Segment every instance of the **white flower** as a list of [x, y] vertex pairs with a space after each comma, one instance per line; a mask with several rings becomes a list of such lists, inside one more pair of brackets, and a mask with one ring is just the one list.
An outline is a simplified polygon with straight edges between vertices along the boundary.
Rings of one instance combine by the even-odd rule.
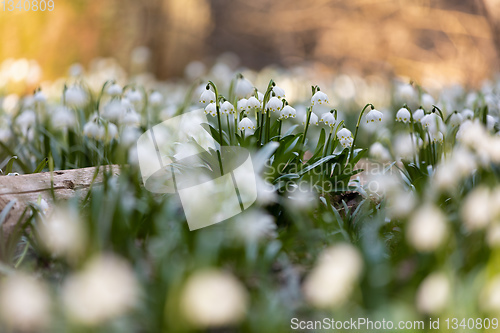
[[343, 128], [337, 132], [337, 138], [340, 140], [344, 140], [352, 138], [352, 134], [351, 131], [346, 128]]
[[115, 83], [108, 87], [106, 91], [110, 96], [115, 97], [120, 96], [122, 93], [122, 87], [119, 85]]
[[438, 116], [435, 112], [431, 112], [431, 113], [426, 115], [422, 118], [421, 122], [424, 128], [428, 129], [430, 133], [435, 133], [439, 131], [446, 131], [446, 128], [443, 121], [440, 116]]
[[137, 128], [138, 127], [130, 126], [126, 126], [123, 130], [121, 134], [120, 141], [121, 144], [127, 147], [128, 147], [135, 143], [138, 139], [140, 135], [141, 134]]
[[127, 92], [126, 96], [131, 103], [137, 103], [142, 101], [142, 95], [138, 90], [134, 89], [128, 91]]
[[79, 218], [77, 213], [73, 212], [68, 209], [58, 208], [40, 225], [38, 230], [40, 238], [46, 249], [56, 256], [64, 256], [70, 260], [78, 259], [84, 250], [85, 243], [86, 239], [85, 235], [85, 231]]
[[138, 285], [133, 272], [128, 263], [116, 257], [109, 255], [105, 255], [93, 259], [84, 268], [84, 270], [69, 277], [65, 282], [62, 289], [62, 297], [64, 305], [64, 309], [69, 313], [70, 318], [79, 323], [87, 325], [95, 325], [122, 315], [136, 304], [138, 297]]
[[[309, 122], [310, 124], [319, 125], [319, 119], [317, 115], [313, 112], [311, 112], [311, 114]], [[303, 119], [303, 124], [305, 125], [307, 121], [308, 114], [306, 113]]]
[[489, 131], [493, 130], [496, 123], [496, 119], [492, 116], [491, 115], [487, 115], [486, 118], [486, 126]]
[[207, 270], [197, 272], [189, 278], [181, 292], [180, 308], [185, 318], [193, 325], [200, 328], [219, 327], [235, 324], [244, 318], [247, 310], [248, 298], [247, 292], [243, 285], [231, 274], [216, 270]]
[[463, 119], [468, 120], [472, 120], [474, 117], [474, 112], [472, 110], [468, 109], [464, 109], [461, 113], [463, 117]]
[[418, 288], [416, 298], [416, 304], [419, 311], [426, 314], [438, 314], [444, 310], [449, 299], [450, 293], [450, 284], [448, 278], [442, 273], [432, 273], [424, 279]]
[[414, 99], [416, 96], [416, 92], [412, 85], [410, 84], [403, 84], [398, 86], [398, 94], [401, 100], [405, 101], [409, 101]]
[[409, 111], [405, 108], [400, 108], [402, 109], [399, 109], [396, 115], [396, 121], [407, 123], [410, 121], [411, 115]]
[[30, 110], [25, 110], [16, 118], [15, 123], [21, 128], [23, 132], [25, 132], [30, 128], [34, 126], [36, 119], [36, 115], [34, 111]]
[[98, 124], [98, 120], [97, 115], [93, 115], [89, 121], [84, 125], [83, 132], [85, 136], [98, 140], [100, 140], [104, 138], [105, 134], [105, 129], [103, 125], [99, 123]]
[[449, 122], [452, 127], [456, 127], [460, 126], [463, 121], [463, 116], [459, 113], [455, 111], [450, 117]]
[[55, 111], [53, 112], [51, 117], [54, 128], [71, 128], [75, 126], [77, 122], [74, 113], [69, 109], [67, 107], [61, 106], [62, 107], [57, 107]]
[[420, 208], [413, 216], [409, 222], [406, 232], [406, 236], [408, 243], [414, 247], [418, 252], [431, 252], [435, 250], [443, 243], [447, 233], [446, 219], [441, 210], [429, 204]]
[[133, 110], [129, 110], [129, 111], [125, 113], [121, 120], [121, 123], [126, 126], [137, 126], [139, 125], [141, 120], [140, 116], [137, 112]]
[[120, 121], [127, 109], [127, 107], [128, 101], [119, 100], [115, 99], [105, 105], [103, 115], [102, 113], [103, 118], [104, 118], [111, 121], [118, 122]]
[[273, 216], [262, 212], [259, 210], [253, 210], [244, 214], [240, 214], [235, 222], [234, 229], [236, 235], [239, 239], [250, 242], [257, 242], [263, 239], [275, 238], [276, 234], [276, 225]]
[[205, 89], [201, 94], [199, 102], [203, 104], [211, 103], [215, 103], [216, 96], [214, 92], [213, 91], [209, 89]]
[[205, 109], [205, 114], [209, 114], [214, 117], [217, 116], [217, 112], [216, 105], [215, 103], [211, 103], [207, 105]]
[[88, 100], [88, 96], [84, 89], [83, 89], [79, 86], [74, 85], [70, 87], [65, 91], [64, 96], [65, 101], [68, 106], [73, 107], [79, 108], [83, 107], [87, 104]]
[[434, 99], [430, 94], [424, 93], [421, 97], [421, 104], [424, 108], [424, 109], [428, 110], [432, 109], [433, 105], [435, 104], [435, 100]]
[[238, 98], [245, 98], [249, 96], [254, 90], [253, 84], [245, 78], [241, 76], [237, 81], [235, 89], [235, 93]]
[[41, 213], [44, 215], [48, 215], [48, 214], [50, 211], [50, 207], [48, 203], [45, 199], [41, 199], [39, 204], [40, 210], [41, 208]]
[[270, 99], [266, 106], [266, 108], [273, 112], [281, 110], [283, 106], [283, 102], [279, 99], [276, 97], [274, 96], [270, 98]]
[[336, 126], [335, 125], [335, 120], [334, 116], [331, 112], [327, 112], [323, 114], [320, 119], [320, 122], [322, 122], [326, 125], [332, 127]]
[[434, 143], [443, 143], [444, 137], [442, 132], [429, 132], [430, 140]]
[[285, 91], [281, 88], [277, 86], [274, 86], [272, 90], [275, 94], [277, 98], [281, 100], [281, 99], [285, 98]]
[[248, 130], [255, 129], [255, 126], [251, 120], [247, 117], [245, 117], [240, 121], [238, 125], [238, 129], [242, 131]]
[[264, 94], [260, 93], [262, 92], [257, 92], [257, 98], [261, 104], [262, 105], [264, 98], [265, 97]]
[[27, 331], [32, 332], [37, 331], [44, 331], [44, 329], [49, 323], [51, 315], [50, 310], [51, 303], [48, 291], [45, 285], [28, 276], [17, 273], [4, 279], [0, 286], [0, 312], [1, 322], [5, 323], [8, 327], [12, 328], [16, 331]]
[[155, 91], [151, 93], [149, 97], [149, 101], [150, 105], [155, 106], [156, 106], [160, 105], [163, 101], [163, 97], [161, 93], [157, 91]]
[[292, 107], [288, 105], [285, 105], [282, 110], [281, 110], [279, 119], [288, 119], [289, 117], [294, 118], [295, 118], [296, 114], [296, 110]]
[[323, 104], [327, 104], [329, 103], [328, 96], [324, 93], [322, 91], [318, 91], [312, 96], [311, 100], [311, 104], [314, 105]]
[[369, 151], [369, 155], [373, 158], [377, 160], [384, 161], [388, 161], [391, 159], [391, 155], [388, 149], [383, 146], [380, 142], [374, 142], [370, 147]]
[[244, 98], [241, 98], [237, 103], [237, 108], [238, 112], [242, 112], [246, 110], [247, 108], [247, 104], [248, 100]]
[[424, 117], [425, 115], [424, 110], [419, 108], [420, 109], [415, 110], [415, 112], [413, 114], [413, 119], [416, 121], [421, 121]]
[[257, 99], [256, 97], [252, 96], [247, 100], [247, 109], [250, 110], [261, 108], [262, 102]]
[[107, 126], [106, 137], [106, 139], [108, 142], [112, 140], [113, 139], [117, 139], [118, 137], [118, 129], [116, 125], [110, 122]]
[[375, 109], [371, 109], [366, 115], [366, 122], [368, 123], [377, 122], [381, 122], [383, 117], [383, 113]]
[[488, 189], [484, 187], [480, 187], [475, 189], [467, 195], [462, 206], [461, 214], [465, 225], [469, 230], [478, 230], [486, 228], [490, 224], [492, 217], [491, 213], [492, 209], [490, 197], [490, 193]]
[[45, 94], [40, 90], [36, 92], [33, 97], [35, 102], [40, 103], [42, 103], [46, 101], [47, 99]]
[[350, 244], [339, 244], [331, 247], [325, 250], [321, 255], [316, 265], [308, 275], [305, 280], [303, 286], [303, 290], [306, 300], [314, 306], [322, 308], [332, 306], [340, 306], [348, 299], [360, 277], [363, 267], [363, 260], [358, 250]]
[[220, 112], [223, 114], [235, 114], [234, 107], [229, 101], [225, 101], [225, 103], [224, 101], [220, 107]]
[[70, 66], [68, 71], [70, 76], [75, 77], [76, 77], [80, 76], [84, 74], [84, 67], [79, 63], [75, 63]]

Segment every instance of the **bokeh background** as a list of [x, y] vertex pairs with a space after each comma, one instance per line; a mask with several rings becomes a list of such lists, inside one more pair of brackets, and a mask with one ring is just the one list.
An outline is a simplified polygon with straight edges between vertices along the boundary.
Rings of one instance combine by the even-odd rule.
[[[12, 66], [8, 59], [27, 59], [34, 84], [41, 79], [51, 80], [66, 74], [68, 66], [76, 62], [86, 66], [97, 57], [113, 57], [129, 72], [134, 73], [134, 59], [148, 57], [148, 70], [161, 80], [182, 76], [185, 66], [193, 60], [201, 60], [209, 66], [220, 53], [231, 52], [239, 56], [239, 65], [257, 69], [270, 65], [287, 67], [306, 64], [321, 74], [353, 72], [362, 75], [398, 75], [425, 85], [457, 83], [475, 86], [498, 70], [500, 49], [500, 0], [350, 0], [316, 0], [312, 1], [290, 0], [275, 1], [267, 0], [104, 0], [100, 1], [80, 0], [55, 0], [55, 10], [51, 12], [0, 12], [0, 60], [5, 66]], [[19, 65], [21, 74], [27, 72], [25, 63]], [[148, 52], [137, 47], [147, 46]]]

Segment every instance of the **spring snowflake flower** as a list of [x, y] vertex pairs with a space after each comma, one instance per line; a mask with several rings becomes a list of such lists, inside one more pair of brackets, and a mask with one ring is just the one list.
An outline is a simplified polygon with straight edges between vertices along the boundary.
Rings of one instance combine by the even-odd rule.
[[487, 115], [486, 118], [486, 126], [488, 130], [489, 131], [493, 130], [496, 123], [496, 119], [492, 116], [491, 115]]
[[294, 118], [296, 117], [296, 110], [292, 107], [288, 105], [285, 105], [282, 110], [281, 110], [279, 119], [288, 119], [289, 117]]
[[136, 143], [141, 134], [137, 127], [131, 126], [126, 126], [123, 130], [120, 137], [120, 143], [124, 146], [129, 147], [135, 143]]
[[105, 119], [115, 122], [119, 122], [123, 117], [127, 109], [127, 100], [121, 100], [115, 99], [106, 104], [102, 115]]
[[240, 214], [235, 222], [234, 228], [235, 236], [242, 241], [253, 243], [266, 239], [275, 238], [276, 236], [276, 225], [274, 221], [274, 217], [259, 210], [253, 210], [244, 214]]
[[245, 117], [239, 122], [238, 127], [239, 130], [242, 131], [248, 130], [255, 129], [255, 126], [251, 120], [247, 117]]
[[104, 138], [105, 134], [105, 130], [104, 126], [99, 123], [98, 122], [97, 114], [91, 118], [91, 120], [84, 125], [83, 132], [85, 136], [98, 140], [100, 140]]
[[447, 229], [446, 218], [439, 208], [431, 205], [423, 206], [414, 214], [409, 223], [407, 229], [406, 236], [408, 243], [414, 247], [418, 252], [431, 252], [437, 249], [445, 240], [447, 233]]
[[416, 96], [416, 92], [414, 88], [411, 84], [401, 84], [398, 88], [397, 92], [400, 99], [403, 101], [413, 100]]
[[122, 87], [116, 83], [114, 83], [108, 87], [106, 91], [108, 95], [112, 96], [113, 97], [117, 97], [121, 95], [123, 90], [122, 91]]
[[326, 125], [331, 127], [335, 126], [335, 120], [334, 115], [330, 112], [325, 112], [321, 117], [320, 122], [322, 122]]
[[337, 132], [337, 137], [339, 140], [343, 148], [349, 148], [352, 146], [353, 140], [352, 133], [347, 128], [343, 128]]
[[248, 99], [242, 98], [237, 103], [237, 108], [238, 112], [242, 112], [247, 110]]
[[238, 98], [245, 98], [249, 96], [253, 91], [254, 88], [252, 83], [250, 81], [243, 77], [242, 77], [237, 80], [237, 81], [235, 89], [235, 93]]
[[405, 108], [400, 108], [402, 109], [399, 109], [396, 115], [396, 121], [400, 122], [407, 123], [410, 121], [411, 117], [411, 115], [409, 111]]
[[76, 119], [75, 114], [69, 109], [67, 107], [61, 106], [62, 107], [57, 107], [51, 116], [52, 121], [52, 125], [56, 128], [63, 128], [63, 129], [75, 127], [77, 122]]
[[262, 104], [261, 100], [260, 102], [256, 97], [252, 96], [247, 100], [247, 108], [249, 111], [255, 109], [261, 108]]
[[200, 328], [222, 327], [234, 324], [244, 319], [248, 305], [248, 294], [245, 288], [238, 279], [228, 273], [217, 270], [206, 270], [199, 271], [190, 276], [181, 292], [180, 308], [184, 316], [191, 324]]
[[139, 114], [134, 110], [128, 110], [123, 116], [120, 123], [126, 126], [137, 126], [140, 124], [141, 120], [141, 118]]
[[318, 91], [312, 96], [311, 100], [311, 104], [313, 105], [324, 104], [328, 104], [329, 102], [328, 96], [324, 93], [322, 91]]
[[106, 139], [108, 142], [112, 140], [113, 139], [117, 139], [118, 137], [118, 129], [116, 125], [112, 123], [108, 123], [106, 133]]
[[445, 309], [450, 295], [450, 284], [448, 278], [442, 273], [433, 273], [425, 278], [418, 288], [416, 298], [417, 309], [422, 313], [429, 314], [438, 314]]
[[163, 97], [161, 93], [157, 91], [155, 91], [151, 93], [149, 97], [149, 101], [150, 105], [155, 106], [159, 106], [163, 101]]
[[216, 98], [215, 94], [212, 90], [208, 89], [205, 89], [201, 94], [199, 102], [203, 104], [212, 103], [214, 103]]
[[214, 117], [217, 116], [217, 112], [216, 105], [215, 103], [211, 103], [207, 105], [205, 109], [205, 114], [209, 114]]
[[380, 142], [375, 142], [370, 146], [369, 151], [369, 155], [373, 158], [380, 161], [388, 161], [391, 159], [391, 155], [388, 149], [383, 146]]
[[381, 122], [383, 117], [383, 113], [375, 109], [371, 109], [366, 115], [366, 122], [369, 123], [377, 122]]
[[472, 120], [474, 117], [474, 112], [472, 110], [468, 109], [464, 109], [461, 113], [463, 117], [464, 120]]
[[424, 93], [421, 98], [421, 103], [423, 107], [427, 110], [433, 109], [432, 108], [435, 103], [435, 102], [434, 98], [429, 94], [428, 93]]
[[20, 127], [24, 133], [25, 132], [30, 128], [33, 127], [36, 121], [36, 115], [34, 111], [30, 110], [24, 110], [16, 119], [15, 121], [16, 125]]
[[[310, 120], [309, 124], [319, 125], [319, 119], [317, 115], [313, 112], [311, 112]], [[308, 114], [306, 113], [303, 119], [303, 125], [305, 125], [307, 121]]]
[[470, 192], [465, 199], [461, 212], [464, 223], [468, 230], [481, 230], [486, 228], [491, 222], [493, 217], [492, 214], [492, 202], [490, 192], [486, 187], [479, 187]]
[[281, 88], [277, 86], [274, 86], [273, 89], [272, 89], [275, 94], [277, 98], [281, 100], [281, 99], [285, 98], [285, 93], [284, 89]]
[[141, 93], [137, 90], [136, 89], [132, 89], [127, 92], [126, 96], [131, 103], [138, 103], [142, 101], [142, 97]]
[[270, 98], [270, 99], [266, 106], [266, 108], [273, 112], [281, 110], [283, 106], [283, 102], [279, 99], [276, 97], [274, 96]]
[[426, 115], [422, 118], [421, 122], [423, 127], [429, 130], [429, 132], [433, 133], [437, 133], [439, 131], [446, 131], [446, 128], [443, 121], [441, 117], [439, 116], [434, 112], [431, 113]]
[[452, 127], [459, 127], [463, 121], [463, 116], [459, 113], [456, 110], [450, 117], [449, 122]]
[[65, 101], [68, 106], [73, 107], [79, 108], [83, 107], [87, 104], [88, 100], [88, 96], [84, 89], [83, 89], [79, 86], [75, 86], [68, 87], [66, 91], [65, 90], [64, 97]]
[[424, 118], [425, 114], [423, 109], [420, 108], [416, 110], [415, 111], [413, 114], [413, 119], [416, 121], [420, 121]]
[[40, 90], [36, 92], [33, 97], [34, 98], [34, 102], [41, 103], [45, 102], [47, 99], [46, 95]]
[[234, 107], [229, 101], [224, 101], [220, 107], [220, 112], [223, 114], [234, 114], [235, 112]]
[[444, 137], [443, 133], [438, 131], [439, 132], [429, 132], [429, 134], [430, 138], [433, 143], [438, 143], [442, 144], [444, 139]]

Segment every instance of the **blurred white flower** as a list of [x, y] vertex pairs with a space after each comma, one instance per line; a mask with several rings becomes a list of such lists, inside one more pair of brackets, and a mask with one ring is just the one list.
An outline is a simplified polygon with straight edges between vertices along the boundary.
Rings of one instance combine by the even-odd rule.
[[140, 115], [134, 110], [128, 110], [123, 116], [120, 123], [126, 126], [139, 126], [141, 121]]
[[33, 99], [34, 97], [34, 102], [39, 103], [44, 103], [47, 99], [45, 94], [40, 90], [39, 90], [34, 94]]
[[120, 139], [120, 143], [125, 146], [129, 147], [135, 143], [136, 143], [141, 134], [141, 132], [134, 126], [125, 126], [121, 134]]
[[496, 119], [492, 116], [488, 114], [486, 117], [486, 126], [488, 130], [489, 131], [493, 130], [496, 123], [497, 122]]
[[417, 94], [415, 90], [411, 84], [402, 84], [397, 87], [397, 94], [400, 100], [403, 101], [411, 101], [416, 98]]
[[401, 190], [396, 190], [388, 192], [387, 203], [387, 207], [389, 214], [392, 218], [404, 218], [410, 215], [417, 204], [417, 199], [414, 193], [409, 191]]
[[0, 316], [3, 322], [10, 328], [16, 331], [31, 332], [44, 330], [48, 325], [51, 319], [51, 300], [46, 286], [33, 278], [22, 274], [17, 273], [9, 276], [2, 281], [0, 285]]
[[215, 93], [211, 90], [209, 89], [205, 89], [201, 94], [199, 102], [203, 104], [211, 103], [215, 103], [215, 97], [216, 99]]
[[276, 225], [272, 216], [259, 210], [250, 210], [238, 215], [234, 225], [234, 231], [237, 238], [249, 242], [257, 242], [263, 239], [275, 238], [276, 234]]
[[163, 101], [163, 97], [161, 93], [157, 91], [153, 91], [150, 95], [149, 97], [149, 101], [150, 105], [155, 106], [159, 106]]
[[202, 62], [198, 61], [191, 61], [185, 68], [184, 72], [186, 76], [189, 80], [193, 80], [197, 79], [201, 77], [205, 74], [206, 70], [206, 67]]
[[312, 96], [311, 100], [311, 104], [313, 105], [324, 104], [328, 104], [329, 102], [328, 96], [324, 93], [322, 91], [318, 91]]
[[110, 122], [110, 123], [107, 124], [106, 133], [106, 139], [108, 142], [112, 140], [113, 139], [117, 139], [118, 137], [118, 129], [116, 125]]
[[138, 103], [142, 101], [142, 95], [139, 90], [134, 89], [132, 89], [127, 91], [126, 96], [131, 103]]
[[444, 241], [447, 235], [447, 229], [446, 218], [439, 208], [427, 203], [426, 205], [418, 209], [410, 220], [407, 227], [406, 234], [406, 238], [409, 244], [413, 246], [418, 252], [431, 252], [436, 250]]
[[268, 104], [267, 102], [266, 108], [273, 112], [279, 111], [281, 110], [283, 106], [283, 102], [275, 96], [270, 98]]
[[62, 290], [62, 297], [64, 308], [71, 319], [81, 324], [88, 325], [96, 325], [124, 314], [136, 304], [138, 300], [139, 289], [134, 273], [127, 262], [121, 259], [111, 255], [103, 255], [93, 259], [84, 267], [83, 271], [71, 275], [64, 283]]
[[280, 110], [280, 115], [279, 119], [288, 119], [289, 117], [294, 118], [296, 117], [296, 110], [292, 107], [289, 105], [285, 105], [281, 111]]
[[435, 104], [435, 100], [434, 99], [430, 94], [424, 93], [421, 97], [421, 104], [425, 110], [430, 110], [432, 109], [434, 104]]
[[329, 307], [338, 307], [345, 303], [352, 292], [361, 274], [363, 267], [363, 260], [358, 250], [350, 244], [335, 245], [323, 251], [316, 265], [308, 275], [305, 280], [303, 286], [304, 295], [307, 301], [313, 305], [320, 308]]
[[66, 89], [65, 93], [64, 94], [64, 99], [67, 106], [73, 107], [80, 108], [85, 106], [88, 102], [88, 96], [86, 92], [79, 86], [75, 85]]
[[248, 296], [245, 288], [235, 277], [228, 273], [216, 270], [206, 270], [204, 271], [198, 271], [189, 277], [181, 293], [180, 307], [183, 314], [188, 321], [194, 326], [202, 328], [218, 327], [225, 326], [237, 323], [243, 319], [247, 310]]
[[399, 109], [396, 115], [396, 121], [407, 123], [410, 121], [411, 117], [411, 115], [407, 108], [402, 108], [400, 109]]
[[462, 115], [464, 120], [472, 120], [474, 117], [474, 112], [472, 110], [468, 109], [465, 109], [461, 112], [461, 116]]
[[383, 115], [382, 112], [379, 111], [375, 109], [371, 109], [366, 115], [365, 117], [366, 119], [366, 123], [381, 122], [382, 122]]
[[237, 81], [235, 88], [235, 93], [238, 98], [245, 98], [249, 96], [254, 90], [253, 84], [245, 78], [244, 77], [240, 77]]
[[436, 134], [439, 132], [444, 132], [446, 131], [446, 127], [441, 117], [436, 114], [435, 112], [431, 112], [431, 113], [424, 116], [421, 120], [422, 126], [427, 129], [432, 134]]
[[55, 109], [51, 116], [52, 122], [54, 128], [62, 128], [64, 129], [68, 128], [72, 128], [76, 126], [77, 122], [75, 115], [71, 109], [67, 108], [68, 107], [60, 106]]
[[116, 99], [111, 101], [104, 106], [104, 111], [102, 115], [102, 117], [106, 119], [114, 122], [118, 122], [121, 120], [127, 109], [127, 103], [126, 101], [124, 102]]
[[454, 111], [450, 117], [449, 122], [452, 127], [456, 127], [460, 126], [463, 121], [463, 116], [459, 113], [456, 110], [455, 113]]
[[416, 298], [416, 304], [417, 308], [421, 313], [437, 315], [445, 309], [448, 302], [451, 290], [449, 280], [444, 273], [432, 273], [424, 279], [418, 288]]
[[487, 188], [483, 187], [478, 187], [468, 194], [463, 203], [461, 211], [463, 221], [466, 227], [470, 230], [475, 230], [482, 229], [486, 228], [491, 221], [492, 217], [491, 211], [492, 211], [490, 196], [490, 192]]
[[28, 129], [33, 127], [35, 125], [36, 119], [36, 115], [34, 111], [30, 110], [24, 110], [15, 120], [15, 124], [20, 127], [20, 128], [24, 134], [26, 133]]
[[391, 155], [388, 149], [383, 146], [380, 142], [375, 142], [370, 146], [369, 150], [369, 154], [373, 159], [381, 161], [387, 161], [391, 160]]
[[106, 91], [109, 95], [113, 97], [117, 97], [121, 95], [123, 90], [122, 91], [122, 87], [119, 84], [115, 83], [108, 87]]
[[83, 131], [84, 135], [88, 137], [93, 139], [100, 140], [104, 138], [106, 131], [105, 127], [102, 124], [98, 123], [97, 116], [98, 115], [94, 115], [84, 126]]

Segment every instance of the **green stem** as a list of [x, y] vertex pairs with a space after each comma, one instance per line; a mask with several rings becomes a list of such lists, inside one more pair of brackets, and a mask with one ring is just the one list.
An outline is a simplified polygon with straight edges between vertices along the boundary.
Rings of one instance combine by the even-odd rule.
[[221, 175], [224, 175], [223, 167], [222, 162], [221, 151], [223, 144], [223, 138], [221, 121], [220, 112], [220, 105], [218, 95], [218, 91], [216, 85], [211, 81], [209, 81], [208, 84], [209, 85], [214, 89], [216, 106], [218, 124], [220, 137], [220, 149], [218, 150], [217, 151]]
[[356, 138], [357, 138], [358, 131], [362, 117], [364, 113], [368, 106], [371, 106], [372, 110], [374, 107], [371, 103], [369, 103], [365, 105], [365, 106], [362, 110], [358, 118], [358, 119], [352, 144], [349, 157], [349, 163], [353, 157], [353, 153], [355, 145]]
[[309, 107], [306, 111], [307, 113], [308, 111], [307, 118], [305, 126], [304, 133], [302, 140], [301, 149], [302, 149], [302, 153], [304, 153], [305, 145], [305, 140], [306, 138], [309, 125], [312, 111], [312, 107]]
[[326, 157], [329, 150], [328, 148], [329, 148], [330, 143], [333, 130], [334, 126], [332, 126], [330, 130], [329, 136], [328, 137], [327, 142], [324, 148], [323, 155], [323, 157]]
[[279, 122], [278, 135], [278, 140], [276, 141], [280, 141], [281, 139], [282, 122], [282, 121], [280, 118]]

